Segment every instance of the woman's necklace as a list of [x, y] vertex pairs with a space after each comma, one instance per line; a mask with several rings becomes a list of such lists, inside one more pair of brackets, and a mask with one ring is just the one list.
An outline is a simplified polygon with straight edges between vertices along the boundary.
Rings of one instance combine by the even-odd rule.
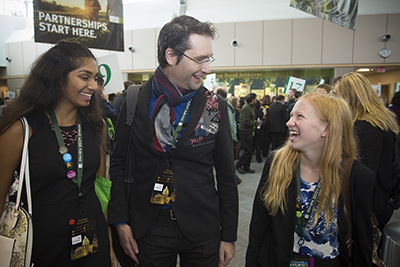
[[[66, 131], [60, 128], [61, 134], [65, 144], [65, 146], [69, 147], [70, 145], [75, 143], [77, 140], [77, 132], [76, 128], [77, 126], [77, 122], [76, 122], [70, 127], [75, 127], [71, 130], [73, 131]], [[52, 130], [55, 131], [51, 118], [49, 120], [51, 127]]]

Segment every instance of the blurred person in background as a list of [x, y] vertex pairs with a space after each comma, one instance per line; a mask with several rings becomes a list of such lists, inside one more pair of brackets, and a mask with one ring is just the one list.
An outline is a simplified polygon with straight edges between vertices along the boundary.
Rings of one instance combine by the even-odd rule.
[[349, 104], [352, 114], [354, 125], [354, 129], [358, 143], [359, 159], [361, 163], [376, 173], [376, 178], [374, 194], [374, 212], [379, 223], [378, 227], [382, 230], [390, 219], [393, 213], [393, 209], [390, 204], [389, 199], [389, 195], [393, 187], [392, 170], [396, 157], [395, 148], [396, 136], [399, 132], [399, 127], [395, 115], [386, 108], [366, 77], [358, 73], [352, 72], [345, 75], [338, 81], [334, 85], [333, 90]]
[[268, 156], [271, 142], [271, 139], [269, 133], [270, 120], [269, 107], [271, 104], [271, 98], [269, 95], [265, 95], [262, 100], [261, 103], [261, 110], [263, 114], [262, 135], [262, 157], [266, 157]]
[[330, 93], [331, 89], [332, 91], [332, 86], [328, 84], [321, 84], [317, 86], [314, 92], [319, 93]]

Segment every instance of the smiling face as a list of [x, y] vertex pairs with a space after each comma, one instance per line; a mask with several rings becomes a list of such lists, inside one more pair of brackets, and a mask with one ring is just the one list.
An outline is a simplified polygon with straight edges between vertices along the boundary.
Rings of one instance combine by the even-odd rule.
[[182, 56], [181, 60], [177, 63], [178, 56], [177, 56], [176, 52], [169, 48], [166, 51], [166, 59], [169, 65], [163, 69], [169, 80], [180, 89], [187, 90], [196, 90], [200, 88], [201, 84], [201, 80], [206, 74], [210, 73], [210, 68], [209, 63], [206, 62], [199, 66], [197, 63], [187, 57], [200, 61], [204, 60], [212, 56], [212, 46], [210, 37], [196, 34], [190, 34], [189, 41], [191, 48], [184, 52], [188, 57]]
[[325, 139], [328, 133], [328, 124], [321, 121], [316, 114], [316, 110], [308, 101], [300, 99], [294, 106], [291, 114], [291, 118], [286, 124], [289, 129], [290, 135], [290, 144], [291, 148], [298, 150], [304, 153], [322, 153], [325, 145]]
[[68, 75], [67, 82], [62, 88], [62, 92], [63, 96], [60, 104], [74, 108], [90, 106], [89, 105], [92, 97], [94, 93], [98, 88], [97, 83], [98, 72], [98, 68], [96, 63], [92, 58], [88, 58], [82, 66], [72, 71]]

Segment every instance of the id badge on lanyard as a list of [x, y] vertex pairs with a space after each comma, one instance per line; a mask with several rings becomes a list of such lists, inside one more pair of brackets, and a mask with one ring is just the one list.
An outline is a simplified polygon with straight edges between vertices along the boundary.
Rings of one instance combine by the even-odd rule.
[[303, 215], [302, 211], [301, 198], [300, 165], [299, 161], [296, 174], [297, 186], [296, 210], [297, 224], [301, 232], [300, 240], [299, 238], [298, 243], [299, 247], [299, 254], [292, 255], [290, 266], [293, 267], [314, 267], [314, 258], [309, 256], [301, 255], [302, 251], [302, 247], [305, 242], [303, 235], [307, 224], [311, 216], [311, 214], [316, 204], [321, 187], [321, 180], [319, 180], [316, 189], [312, 195], [310, 202], [308, 206], [304, 215]]
[[312, 257], [298, 255], [291, 257], [290, 267], [314, 267], [314, 258]]
[[153, 190], [150, 202], [154, 204], [159, 204], [163, 205], [165, 204], [170, 205], [174, 203], [176, 199], [177, 189], [177, 184], [179, 177], [181, 168], [174, 165], [170, 166], [167, 164], [158, 164], [157, 168], [156, 177], [156, 181]]
[[97, 252], [99, 251], [99, 244], [96, 229], [96, 221], [94, 213], [82, 214], [82, 208], [83, 194], [81, 191], [81, 187], [83, 176], [83, 148], [82, 127], [81, 118], [79, 112], [77, 114], [77, 160], [78, 164], [76, 172], [72, 163], [72, 155], [68, 153], [68, 149], [64, 142], [58, 122], [54, 110], [50, 114], [52, 123], [59, 147], [59, 152], [62, 156], [64, 162], [66, 166], [67, 172], [66, 177], [78, 186], [78, 194], [77, 198], [78, 206], [78, 213], [77, 217], [71, 218], [68, 220], [70, 241], [69, 239], [70, 246], [71, 260], [79, 259]]
[[98, 238], [96, 235], [96, 221], [93, 212], [85, 215], [78, 218], [71, 218], [69, 221], [70, 242], [71, 260], [76, 260], [95, 253], [98, 252], [99, 248]]

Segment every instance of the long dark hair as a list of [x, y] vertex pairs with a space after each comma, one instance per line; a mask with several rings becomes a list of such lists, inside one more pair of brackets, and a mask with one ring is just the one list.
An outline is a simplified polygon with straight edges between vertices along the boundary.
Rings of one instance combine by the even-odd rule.
[[[19, 97], [8, 107], [0, 122], [0, 134], [4, 133], [11, 125], [21, 117], [43, 111], [48, 113], [56, 108], [63, 96], [61, 87], [68, 83], [68, 74], [72, 71], [84, 65], [88, 59], [97, 61], [95, 57], [87, 47], [78, 43], [65, 41], [61, 41], [43, 54], [34, 62], [24, 83], [21, 89]], [[87, 121], [94, 127], [96, 134], [96, 140], [100, 148], [103, 142], [102, 134], [103, 126], [102, 114], [103, 110], [101, 106], [100, 97], [98, 89], [92, 97], [89, 107], [82, 107], [78, 109], [83, 119]]]

